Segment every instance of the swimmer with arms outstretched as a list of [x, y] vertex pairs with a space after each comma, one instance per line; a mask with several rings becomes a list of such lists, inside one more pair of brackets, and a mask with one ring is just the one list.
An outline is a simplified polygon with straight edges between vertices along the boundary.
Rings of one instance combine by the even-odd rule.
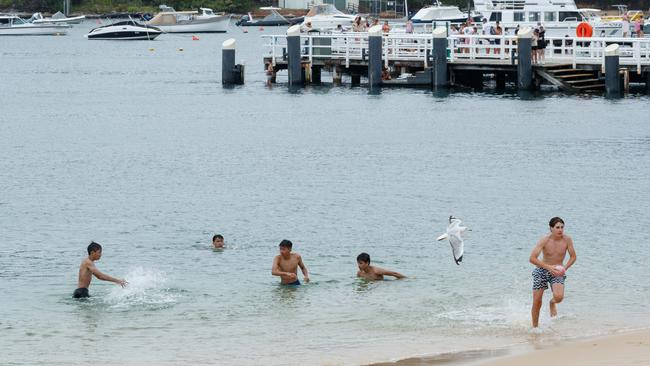
[[[533, 281], [533, 302], [531, 312], [533, 329], [538, 327], [540, 310], [542, 305], [543, 294], [550, 284], [553, 296], [549, 304], [551, 317], [557, 316], [557, 304], [563, 300], [564, 294], [564, 285], [566, 277], [565, 273], [575, 262], [577, 258], [572, 238], [564, 233], [564, 221], [559, 217], [554, 217], [549, 221], [550, 233], [541, 238], [533, 249], [529, 259], [530, 263], [536, 266], [532, 273]], [[566, 264], [563, 263], [567, 253], [570, 257]], [[542, 261], [538, 258], [541, 252], [544, 255]]]
[[385, 276], [391, 276], [397, 279], [402, 279], [407, 277], [399, 273], [378, 267], [370, 265], [370, 255], [366, 253], [362, 253], [357, 256], [357, 262], [359, 270], [357, 273], [357, 277], [363, 278], [367, 280], [383, 280]]
[[93, 275], [101, 280], [113, 282], [120, 285], [121, 287], [125, 287], [128, 283], [125, 280], [112, 277], [103, 273], [95, 266], [94, 262], [100, 259], [102, 255], [102, 248], [100, 244], [93, 242], [87, 247], [88, 257], [83, 260], [80, 266], [78, 282], [78, 288], [74, 291], [73, 296], [75, 298], [85, 298], [90, 296], [88, 290]]
[[300, 254], [291, 252], [292, 248], [292, 242], [288, 240], [283, 240], [279, 245], [279, 252], [281, 253], [274, 258], [272, 269], [272, 275], [281, 277], [281, 284], [286, 285], [299, 285], [301, 284], [297, 277], [297, 269], [299, 266], [303, 274], [304, 280], [305, 282], [309, 282], [309, 276], [308, 271], [302, 260]]

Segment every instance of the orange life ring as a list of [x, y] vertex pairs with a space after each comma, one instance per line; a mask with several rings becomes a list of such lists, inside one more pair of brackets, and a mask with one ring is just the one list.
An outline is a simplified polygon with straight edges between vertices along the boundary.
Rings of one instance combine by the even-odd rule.
[[592, 37], [593, 32], [593, 28], [592, 27], [589, 23], [585, 22], [582, 22], [577, 26], [576, 31], [576, 36], [579, 37]]

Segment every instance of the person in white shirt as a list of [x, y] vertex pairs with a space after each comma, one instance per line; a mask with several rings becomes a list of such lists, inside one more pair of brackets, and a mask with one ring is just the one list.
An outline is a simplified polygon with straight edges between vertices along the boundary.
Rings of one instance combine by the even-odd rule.
[[[488, 24], [487, 18], [483, 18], [482, 21], [482, 27], [481, 32], [483, 36], [488, 36], [493, 34], [492, 27], [489, 23]], [[484, 39], [481, 39], [481, 44], [484, 45], [488, 45], [492, 43], [491, 39], [486, 38], [482, 38]], [[490, 47], [485, 47], [486, 54], [490, 54]]]
[[624, 14], [622, 20], [622, 37], [626, 37], [628, 36], [630, 24], [629, 23], [629, 19], [627, 15], [628, 14]]

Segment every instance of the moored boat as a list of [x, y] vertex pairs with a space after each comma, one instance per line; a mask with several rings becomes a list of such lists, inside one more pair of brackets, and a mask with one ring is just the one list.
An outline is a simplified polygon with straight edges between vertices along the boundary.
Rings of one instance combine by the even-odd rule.
[[304, 19], [304, 17], [295, 17], [289, 18], [285, 17], [278, 12], [280, 8], [272, 7], [261, 7], [259, 10], [271, 12], [262, 19], [254, 19], [252, 14], [250, 13], [241, 17], [236, 23], [237, 26], [283, 26], [297, 24], [301, 23]]
[[10, 35], [14, 36], [21, 35], [65, 35], [70, 25], [64, 24], [55, 24], [51, 23], [37, 24], [30, 23], [19, 17], [14, 15], [0, 15], [0, 35]]
[[164, 5], [160, 5], [161, 12], [157, 14], [150, 20], [146, 24], [150, 26], [155, 26], [164, 32], [173, 33], [222, 33], [226, 32], [230, 21], [230, 16], [226, 15], [216, 15], [210, 8], [200, 8], [200, 12], [194, 11], [176, 11], [172, 8]]
[[89, 40], [153, 40], [163, 32], [159, 29], [155, 27], [140, 24], [131, 19], [130, 20], [115, 23], [95, 28], [90, 31], [86, 36]]

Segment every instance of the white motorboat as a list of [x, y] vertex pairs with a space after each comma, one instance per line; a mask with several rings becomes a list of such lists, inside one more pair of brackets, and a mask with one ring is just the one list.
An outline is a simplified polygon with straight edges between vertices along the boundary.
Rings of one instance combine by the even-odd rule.
[[48, 18], [43, 17], [42, 13], [38, 12], [33, 14], [29, 21], [34, 24], [52, 23], [75, 24], [79, 24], [85, 19], [85, 15], [78, 16], [74, 17], [66, 17], [63, 13], [59, 12], [55, 13], [52, 17]]
[[160, 29], [164, 32], [173, 33], [196, 33], [217, 32], [222, 33], [226, 32], [230, 21], [230, 16], [226, 15], [216, 15], [210, 8], [200, 8], [200, 12], [194, 11], [176, 11], [172, 8], [164, 5], [160, 5], [161, 12], [157, 14], [150, 20], [146, 24]]
[[311, 28], [315, 30], [329, 30], [336, 29], [339, 24], [344, 28], [350, 28], [356, 16], [354, 15], [346, 14], [340, 11], [332, 4], [323, 4], [321, 5], [317, 5], [311, 8], [309, 12], [305, 16], [302, 26], [306, 26], [307, 23], [311, 23]]
[[443, 6], [436, 0], [434, 4], [421, 9], [410, 19], [414, 23], [425, 23], [440, 22], [459, 23], [463, 23], [467, 21], [470, 16], [474, 21], [478, 21], [481, 16], [475, 13], [471, 13], [461, 12], [457, 6]]
[[155, 27], [140, 24], [130, 19], [129, 20], [115, 23], [95, 28], [90, 31], [86, 36], [88, 39], [103, 40], [152, 40], [164, 32]]
[[0, 15], [0, 35], [65, 35], [70, 25], [64, 24], [34, 24], [26, 21], [18, 16], [12, 15]]
[[[576, 29], [580, 23], [589, 23], [593, 36], [621, 36], [621, 22], [603, 22], [578, 8], [573, 0], [474, 0], [475, 10], [487, 18], [492, 25], [498, 20], [505, 29], [506, 34], [512, 34], [517, 26], [534, 28], [541, 24], [546, 31], [546, 37], [555, 37], [576, 36]], [[589, 9], [589, 13], [593, 13], [593, 9]]]

